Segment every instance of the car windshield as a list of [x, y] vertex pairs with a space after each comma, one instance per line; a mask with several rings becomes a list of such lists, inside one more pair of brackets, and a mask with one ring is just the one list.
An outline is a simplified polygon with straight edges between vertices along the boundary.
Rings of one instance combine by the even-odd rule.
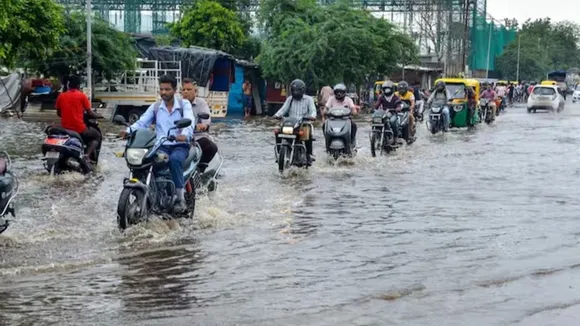
[[580, 85], [577, 85], [575, 89], [576, 91], [580, 91]]
[[463, 84], [447, 84], [446, 87], [449, 92], [451, 96], [451, 99], [460, 99], [465, 98], [465, 85]]
[[555, 94], [556, 93], [555, 89], [554, 89], [550, 87], [537, 87], [533, 89], [533, 94], [543, 96], [551, 96]]

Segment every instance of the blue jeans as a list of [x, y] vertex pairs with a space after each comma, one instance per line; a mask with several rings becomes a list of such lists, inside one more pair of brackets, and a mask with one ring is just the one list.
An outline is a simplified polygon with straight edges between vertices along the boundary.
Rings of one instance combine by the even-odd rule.
[[390, 118], [389, 120], [391, 128], [394, 134], [395, 139], [396, 138], [400, 138], [400, 133], [399, 131], [400, 127], [399, 122], [399, 118], [397, 114], [393, 114]]
[[448, 106], [444, 106], [442, 110], [443, 115], [444, 129], [447, 130], [449, 129], [450, 121], [451, 120], [449, 108]]
[[169, 163], [168, 163], [172, 178], [176, 189], [183, 189], [185, 184], [183, 175], [184, 171], [183, 164], [187, 158], [189, 154], [189, 144], [180, 144], [176, 145], [162, 146], [159, 150], [169, 155]]

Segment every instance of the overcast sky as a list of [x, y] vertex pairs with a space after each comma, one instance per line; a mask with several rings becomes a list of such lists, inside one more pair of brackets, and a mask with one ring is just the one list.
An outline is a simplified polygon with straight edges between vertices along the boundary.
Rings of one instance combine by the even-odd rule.
[[505, 18], [514, 18], [523, 23], [527, 18], [535, 19], [549, 17], [554, 21], [569, 20], [580, 24], [580, 0], [487, 0], [488, 13], [498, 20], [502, 20]]

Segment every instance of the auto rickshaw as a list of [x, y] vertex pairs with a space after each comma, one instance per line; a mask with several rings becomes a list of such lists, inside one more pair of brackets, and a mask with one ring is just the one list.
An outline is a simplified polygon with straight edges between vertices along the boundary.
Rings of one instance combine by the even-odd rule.
[[474, 79], [454, 78], [442, 78], [435, 81], [435, 86], [440, 80], [444, 82], [451, 96], [452, 101], [450, 106], [451, 122], [450, 127], [455, 128], [459, 128], [473, 126], [481, 122], [479, 115], [479, 108], [477, 104], [475, 108], [470, 120], [469, 118], [468, 95], [466, 91], [467, 87], [472, 87], [475, 93], [476, 103], [480, 103], [478, 102], [480, 91], [480, 85], [478, 81]]
[[540, 83], [542, 85], [547, 85], [556, 86], [559, 84], [555, 81], [551, 80], [545, 80]]

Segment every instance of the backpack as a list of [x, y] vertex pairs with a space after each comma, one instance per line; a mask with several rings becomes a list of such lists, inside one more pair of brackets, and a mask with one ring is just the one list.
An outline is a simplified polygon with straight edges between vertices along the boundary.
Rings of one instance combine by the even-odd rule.
[[[156, 124], [156, 117], [160, 107], [161, 102], [159, 101], [155, 103], [153, 107], [154, 111], [153, 120], [152, 119], [152, 124]], [[180, 114], [183, 119], [183, 99], [179, 99], [180, 108], [175, 108]]]

